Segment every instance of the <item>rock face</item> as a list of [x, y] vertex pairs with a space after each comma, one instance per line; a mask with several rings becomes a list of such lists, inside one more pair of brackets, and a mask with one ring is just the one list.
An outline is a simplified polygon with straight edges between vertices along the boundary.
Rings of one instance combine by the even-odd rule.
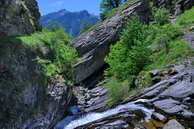
[[185, 11], [186, 10], [190, 9], [194, 4], [194, 1], [192, 0], [152, 0], [154, 4], [155, 7], [160, 8], [166, 8], [170, 10], [172, 14], [177, 15]]
[[60, 79], [54, 78], [49, 89], [46, 82], [46, 78], [41, 74], [40, 70], [40, 66], [34, 60], [38, 54], [33, 51], [22, 44], [19, 40], [13, 39], [4, 39], [6, 40], [1, 39], [0, 42], [0, 104], [0, 129], [33, 129], [37, 128], [46, 129], [50, 128], [54, 125], [56, 121], [62, 118], [64, 113], [66, 109], [65, 107], [69, 104], [71, 99], [72, 93], [69, 88], [59, 81], [58, 80]]
[[138, 1], [134, 3], [129, 5], [122, 11], [111, 18], [106, 20], [100, 25], [96, 27], [97, 28], [93, 30], [80, 36], [76, 39], [74, 40], [73, 44], [74, 46], [77, 50], [81, 59], [81, 61], [74, 65], [74, 73], [76, 82], [79, 83], [81, 82], [92, 75], [96, 72], [100, 70], [104, 65], [104, 59], [106, 55], [107, 55], [109, 50], [109, 46], [117, 41], [119, 33], [126, 19], [136, 12], [139, 14], [140, 18], [141, 21], [144, 22], [148, 21], [149, 13], [149, 9], [147, 5], [147, 0], [142, 0], [144, 1]]
[[35, 31], [35, 30], [39, 29], [39, 24], [38, 22], [40, 15], [37, 4], [38, 3], [34, 0], [1, 0], [0, 3], [0, 35], [15, 35], [28, 34]]
[[[0, 129], [48, 129], [53, 127], [56, 122], [62, 118], [64, 114], [66, 109], [64, 107], [68, 106], [70, 102], [72, 97], [72, 93], [70, 88], [69, 88], [59, 81], [61, 79], [55, 78], [51, 80], [50, 87], [48, 87], [47, 80], [43, 74], [41, 73], [40, 66], [34, 59], [38, 56], [43, 56], [43, 54], [39, 52], [33, 50], [24, 45], [21, 41], [14, 37], [14, 35], [18, 35], [27, 34], [33, 32], [39, 28], [38, 21], [40, 15], [38, 11], [37, 4], [35, 0], [0, 0], [0, 35], [5, 37], [0, 38]], [[11, 37], [7, 37], [5, 36], [13, 36]]]

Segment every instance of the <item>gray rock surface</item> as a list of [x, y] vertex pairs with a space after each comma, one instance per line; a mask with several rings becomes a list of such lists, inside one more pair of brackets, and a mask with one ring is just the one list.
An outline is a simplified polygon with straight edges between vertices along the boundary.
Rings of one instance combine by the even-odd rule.
[[186, 33], [183, 37], [184, 41], [192, 48], [194, 49], [194, 32], [190, 32]]
[[40, 14], [38, 8], [37, 2], [34, 0], [1, 0], [0, 3], [0, 35], [14, 35], [29, 34], [34, 31], [39, 29], [39, 20]]
[[104, 66], [104, 59], [107, 54], [108, 54], [109, 48], [110, 45], [115, 43], [117, 40], [122, 27], [125, 23], [126, 19], [136, 12], [138, 13], [142, 22], [147, 22], [149, 18], [149, 9], [147, 6], [147, 0], [142, 0], [144, 1], [138, 1], [132, 4], [130, 4], [122, 11], [114, 16], [106, 20], [101, 24], [91, 31], [83, 34], [77, 38], [73, 41], [73, 45], [77, 50], [81, 59], [81, 61], [74, 65], [74, 73], [76, 82], [79, 83], [86, 79], [99, 70]]
[[107, 94], [107, 90], [101, 87], [97, 87], [90, 90], [86, 88], [80, 87], [75, 87], [74, 89], [74, 93], [78, 101], [78, 106], [81, 108], [82, 112], [88, 113], [89, 112], [101, 112], [107, 109], [108, 107], [108, 105], [106, 103], [106, 99], [108, 98]]
[[171, 120], [165, 125], [163, 129], [185, 129], [180, 123], [173, 119], [174, 120]]

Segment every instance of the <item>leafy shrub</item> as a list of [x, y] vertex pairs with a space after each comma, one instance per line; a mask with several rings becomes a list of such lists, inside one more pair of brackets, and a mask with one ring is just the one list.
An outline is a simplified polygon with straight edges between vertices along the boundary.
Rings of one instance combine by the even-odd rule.
[[71, 66], [74, 62], [78, 61], [77, 54], [76, 50], [70, 45], [70, 40], [68, 35], [64, 33], [64, 31], [61, 27], [60, 29], [56, 29], [52, 31], [46, 30], [42, 31], [44, 32], [39, 32], [35, 33], [30, 36], [19, 37], [23, 42], [34, 50], [38, 50], [37, 49], [43, 53], [44, 55], [48, 55], [48, 53], [50, 53], [49, 56], [50, 56], [48, 60], [48, 57], [37, 57], [38, 64], [39, 63], [40, 63], [42, 67], [42, 71], [45, 75], [46, 76], [50, 78], [56, 74], [61, 74], [65, 75], [66, 78], [64, 79], [68, 80], [72, 80], [72, 71]]
[[169, 44], [171, 40], [173, 40], [181, 35], [182, 35], [182, 33], [178, 27], [171, 24], [166, 24], [162, 26], [152, 25], [150, 25], [150, 29], [149, 30], [151, 31], [148, 37], [147, 36], [147, 41], [145, 42], [149, 42], [151, 43], [151, 47], [153, 51], [157, 51], [163, 48], [166, 50], [166, 54], [170, 53], [169, 52]]
[[[67, 80], [72, 79], [71, 67], [72, 63], [78, 61], [76, 50], [72, 47], [70, 45], [70, 41], [67, 34], [64, 33], [63, 29], [58, 29], [60, 30], [55, 31], [55, 35], [52, 38], [51, 42], [47, 42], [45, 43], [53, 53], [54, 57], [51, 62], [46, 64], [46, 66], [47, 67], [43, 67], [46, 74], [47, 75], [51, 75], [51, 76], [57, 73], [65, 75]], [[54, 70], [49, 70], [52, 69]], [[45, 66], [45, 64], [43, 65]]]
[[130, 5], [128, 4], [133, 2], [136, 0], [124, 0], [126, 1], [122, 1], [122, 2], [119, 6], [119, 7], [106, 10], [102, 10], [104, 11], [101, 13], [100, 12], [100, 17], [101, 21], [107, 20], [106, 19], [111, 17], [120, 12], [125, 8], [126, 8], [126, 6]]
[[146, 70], [161, 69], [166, 67], [169, 64], [176, 63], [176, 62], [186, 58], [189, 57], [194, 56], [194, 52], [193, 51], [187, 44], [180, 40], [173, 40], [169, 42], [169, 51], [168, 55], [166, 55], [166, 51], [165, 48], [161, 48], [160, 51], [154, 53], [150, 56], [150, 60], [152, 60], [152, 63], [149, 65], [145, 67], [145, 71]]
[[147, 45], [148, 45], [145, 39], [147, 36], [147, 26], [144, 25], [140, 23], [137, 17], [132, 17], [129, 21], [122, 33], [120, 39], [115, 45], [111, 46], [109, 54], [105, 59], [105, 62], [109, 64], [109, 69], [104, 73], [111, 79], [107, 79], [106, 84], [105, 82], [104, 87], [108, 89], [109, 97], [110, 95], [109, 103], [113, 103], [118, 101], [122, 99], [128, 95], [131, 88], [134, 88], [134, 82], [135, 78], [139, 73], [149, 62], [148, 58], [150, 53], [148, 49], [147, 50]]
[[144, 88], [150, 86], [152, 83], [152, 78], [149, 72], [145, 71], [141, 71], [143, 72], [140, 72], [136, 80], [135, 81], [135, 85], [139, 88]]
[[184, 28], [182, 29], [188, 29], [186, 28], [192, 25], [194, 25], [194, 6], [192, 9], [185, 11], [182, 15], [178, 16], [177, 20], [176, 18], [176, 23], [182, 27]]
[[154, 13], [154, 19], [155, 23], [160, 24], [158, 25], [163, 25], [169, 23], [169, 11], [165, 9], [157, 9]]
[[109, 94], [109, 98], [107, 102], [108, 104], [112, 104], [113, 103], [118, 102], [128, 96], [130, 87], [129, 88], [129, 84], [127, 80], [125, 81], [120, 81], [116, 78], [114, 77], [112, 77], [108, 79], [105, 84], [104, 87], [105, 88], [107, 89]]
[[105, 58], [105, 62], [109, 64], [110, 68], [107, 70], [106, 74], [110, 76], [115, 76], [117, 79], [124, 80], [128, 78], [132, 75], [136, 75], [142, 70], [145, 65], [147, 65], [148, 61], [149, 52], [145, 43], [146, 34], [146, 27], [142, 24], [140, 23], [136, 17], [130, 19], [127, 25], [123, 31], [120, 39], [115, 45], [111, 46], [109, 55]]

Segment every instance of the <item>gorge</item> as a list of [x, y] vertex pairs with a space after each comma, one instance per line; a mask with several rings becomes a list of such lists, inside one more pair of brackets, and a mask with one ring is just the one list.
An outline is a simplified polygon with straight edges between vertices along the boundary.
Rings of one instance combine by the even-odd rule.
[[[96, 25], [72, 41], [67, 40], [67, 36], [59, 31], [55, 32], [45, 31], [42, 32], [38, 21], [40, 17], [36, 0], [2, 0], [0, 3], [0, 104], [0, 128], [3, 129], [194, 129], [194, 123], [194, 47], [194, 16], [193, 12], [194, 0], [139, 0], [127, 2], [120, 10], [100, 23]], [[105, 58], [113, 51], [112, 46], [117, 43], [121, 43], [123, 28], [127, 28], [127, 21], [136, 15], [141, 24], [150, 25], [153, 30], [151, 35], [163, 33], [162, 28], [166, 33], [173, 37], [167, 41], [172, 42], [168, 49], [153, 50], [153, 56], [148, 57], [153, 61], [142, 70], [144, 74], [137, 74], [134, 81], [133, 85], [139, 85], [134, 92], [129, 93], [117, 102], [109, 103], [110, 97], [110, 89], [103, 86], [107, 79], [103, 72], [112, 67], [107, 62]], [[165, 8], [169, 10], [170, 14], [170, 22], [166, 25], [155, 25], [152, 10], [154, 8]], [[74, 53], [73, 48], [71, 52], [69, 47], [73, 46], [77, 52], [79, 59], [71, 62], [70, 54]], [[171, 25], [178, 26], [179, 24], [180, 32], [174, 29]], [[158, 27], [162, 32], [155, 31], [153, 27]], [[142, 83], [146, 83], [146, 86], [141, 87]], [[128, 89], [125, 87], [121, 93]], [[147, 79], [152, 82], [147, 84]], [[152, 49], [152, 43], [148, 47]], [[168, 32], [177, 33], [174, 35]], [[120, 83], [121, 89], [123, 84], [124, 83]], [[151, 40], [154, 44], [156, 40]], [[59, 49], [63, 47], [68, 49]], [[157, 67], [163, 65], [164, 63], [164, 67]], [[115, 91], [120, 90], [117, 87]], [[70, 41], [71, 45], [67, 45]], [[161, 59], [163, 61], [156, 62]]]

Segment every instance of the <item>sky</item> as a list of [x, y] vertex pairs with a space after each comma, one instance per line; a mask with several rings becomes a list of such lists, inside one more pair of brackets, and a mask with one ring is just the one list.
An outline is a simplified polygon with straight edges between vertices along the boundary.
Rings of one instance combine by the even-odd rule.
[[59, 11], [57, 10], [65, 9], [69, 11], [74, 11], [72, 12], [76, 11], [85, 10], [89, 11], [89, 13], [97, 15], [99, 15], [100, 11], [99, 5], [100, 5], [101, 0], [37, 0], [40, 9], [41, 15], [44, 15], [49, 13]]

